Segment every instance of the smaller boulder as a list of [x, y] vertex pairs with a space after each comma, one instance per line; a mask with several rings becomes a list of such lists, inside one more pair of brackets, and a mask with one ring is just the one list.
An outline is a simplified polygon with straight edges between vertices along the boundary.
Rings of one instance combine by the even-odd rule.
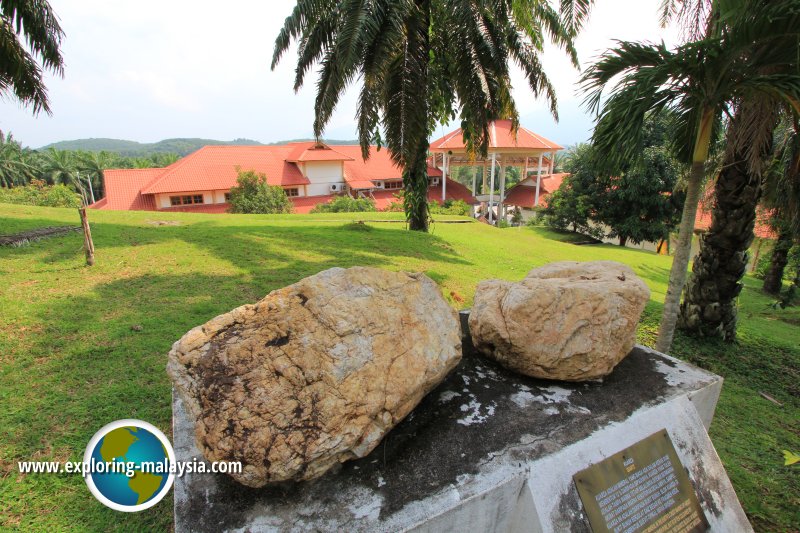
[[614, 368], [632, 349], [635, 343], [637, 324], [650, 295], [648, 287], [628, 266], [612, 261], [558, 262], [530, 271], [524, 279], [517, 283], [499, 280], [484, 281], [478, 285], [469, 319], [471, 338], [477, 350], [510, 369], [525, 375], [539, 378], [569, 381], [595, 380], [610, 374]]

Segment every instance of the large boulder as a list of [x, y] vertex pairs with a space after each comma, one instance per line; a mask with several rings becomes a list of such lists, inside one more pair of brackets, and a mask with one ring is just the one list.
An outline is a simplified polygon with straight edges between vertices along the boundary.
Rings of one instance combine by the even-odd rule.
[[478, 285], [469, 319], [470, 332], [475, 347], [482, 353], [517, 372], [539, 378], [570, 381], [594, 380], [609, 374], [634, 346], [637, 324], [650, 294], [648, 287], [628, 266], [612, 261], [558, 262], [531, 271], [519, 283], [497, 280], [484, 281]]
[[436, 284], [425, 275], [358, 267], [330, 269], [273, 292], [254, 305], [244, 305], [187, 332], [169, 352], [167, 370], [193, 417], [197, 444], [208, 461], [242, 461], [243, 472], [232, 476], [246, 486], [257, 487], [288, 480], [306, 480], [318, 477], [338, 463], [366, 456], [397, 423], [458, 364], [462, 353], [458, 316], [443, 298]]

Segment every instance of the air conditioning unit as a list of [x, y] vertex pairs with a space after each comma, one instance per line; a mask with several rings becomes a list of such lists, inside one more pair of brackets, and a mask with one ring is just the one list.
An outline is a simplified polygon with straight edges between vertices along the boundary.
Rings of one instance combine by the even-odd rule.
[[340, 183], [331, 183], [329, 187], [330, 192], [340, 192], [344, 190], [344, 185]]

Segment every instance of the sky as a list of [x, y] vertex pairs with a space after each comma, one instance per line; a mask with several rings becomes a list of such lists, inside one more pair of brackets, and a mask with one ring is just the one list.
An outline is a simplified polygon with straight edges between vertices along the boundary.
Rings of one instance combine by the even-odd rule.
[[[177, 137], [197, 137], [224, 140], [247, 137], [264, 143], [311, 137], [316, 76], [311, 74], [298, 94], [293, 91], [295, 49], [289, 50], [275, 71], [269, 70], [274, 39], [295, 2], [286, 0], [228, 0], [224, 3], [201, 0], [49, 0], [66, 34], [62, 47], [65, 63], [65, 77], [45, 77], [54, 116], [34, 115], [11, 98], [0, 99], [0, 130], [11, 133], [25, 146], [36, 148], [53, 142], [83, 138], [114, 138], [148, 142]], [[572, 67], [564, 51], [548, 46], [543, 55], [544, 68], [557, 90], [560, 119], [556, 124], [542, 99], [535, 98], [517, 69], [511, 74], [522, 125], [564, 146], [589, 139], [594, 119], [584, 110], [577, 82], [581, 73]], [[659, 27], [658, 6], [661, 0], [597, 0], [591, 18], [576, 42], [582, 68], [619, 40], [677, 42], [677, 31]], [[352, 86], [341, 100], [324, 136], [330, 139], [356, 139], [355, 114], [357, 91]], [[441, 127], [432, 136], [437, 137], [457, 128], [457, 123]]]

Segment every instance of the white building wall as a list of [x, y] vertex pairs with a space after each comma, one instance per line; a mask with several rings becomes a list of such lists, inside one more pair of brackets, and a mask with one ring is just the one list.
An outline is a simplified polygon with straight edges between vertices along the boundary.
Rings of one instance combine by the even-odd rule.
[[311, 183], [307, 187], [307, 192], [308, 196], [317, 196], [330, 194], [330, 184], [342, 184], [344, 183], [342, 162], [336, 161], [331, 162], [308, 162], [304, 164], [304, 173]]

